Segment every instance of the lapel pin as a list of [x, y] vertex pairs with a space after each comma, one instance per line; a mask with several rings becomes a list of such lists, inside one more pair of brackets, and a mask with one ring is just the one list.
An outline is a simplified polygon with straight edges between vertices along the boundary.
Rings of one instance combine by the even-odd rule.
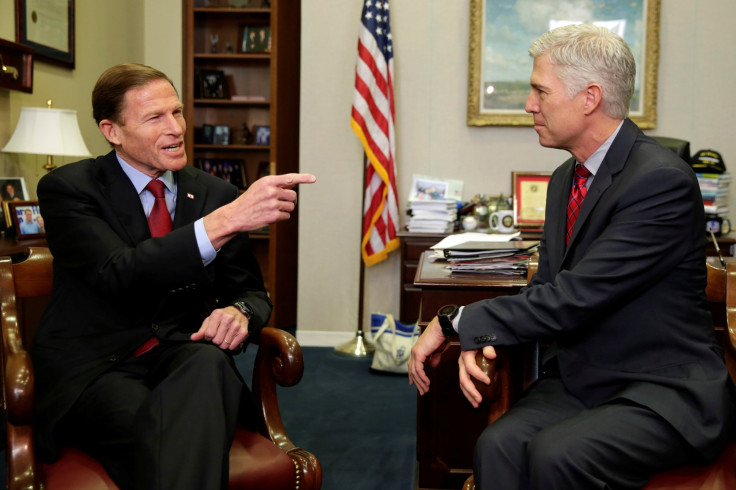
[[190, 193], [187, 193], [187, 197], [188, 199], [192, 199], [192, 200], [194, 199], [194, 195]]

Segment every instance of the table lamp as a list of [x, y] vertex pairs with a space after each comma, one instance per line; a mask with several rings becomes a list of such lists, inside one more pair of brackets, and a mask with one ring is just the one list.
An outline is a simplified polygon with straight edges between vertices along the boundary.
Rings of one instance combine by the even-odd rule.
[[51, 109], [51, 100], [48, 100], [48, 108], [22, 107], [17, 126], [11, 138], [2, 150], [4, 152], [34, 154], [47, 155], [47, 162], [44, 168], [49, 172], [56, 167], [53, 162], [53, 156], [92, 156], [82, 138], [77, 119], [77, 112], [73, 110], [57, 109]]

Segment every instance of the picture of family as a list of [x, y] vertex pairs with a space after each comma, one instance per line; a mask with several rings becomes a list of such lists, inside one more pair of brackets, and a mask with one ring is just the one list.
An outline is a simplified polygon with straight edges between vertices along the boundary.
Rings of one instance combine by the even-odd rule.
[[37, 238], [45, 235], [45, 228], [44, 221], [40, 213], [39, 205], [37, 201], [16, 201], [8, 204], [10, 215], [15, 218], [13, 225], [15, 226], [18, 239], [31, 238]]

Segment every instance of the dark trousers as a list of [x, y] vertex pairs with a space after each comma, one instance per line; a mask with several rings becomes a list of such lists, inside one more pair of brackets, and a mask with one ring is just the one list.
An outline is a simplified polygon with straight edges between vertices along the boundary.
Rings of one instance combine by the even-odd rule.
[[474, 456], [474, 473], [476, 489], [485, 490], [533, 489], [537, 490], [628, 489], [641, 488], [656, 473], [699, 460], [695, 451], [673, 427], [653, 411], [624, 399], [620, 399], [589, 409], [567, 391], [559, 377], [541, 378], [506, 414], [487, 427], [477, 441]]
[[132, 356], [97, 378], [83, 393], [72, 410], [62, 422], [62, 436], [66, 443], [80, 447], [101, 462], [113, 480], [123, 489], [227, 489], [229, 452], [237, 425], [242, 395], [250, 396], [231, 358], [214, 345], [195, 343], [177, 343], [170, 345], [162, 345], [138, 358]]

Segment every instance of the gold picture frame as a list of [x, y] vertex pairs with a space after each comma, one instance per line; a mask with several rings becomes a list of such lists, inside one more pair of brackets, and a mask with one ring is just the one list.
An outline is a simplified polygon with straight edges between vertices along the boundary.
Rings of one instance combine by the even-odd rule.
[[551, 176], [551, 172], [530, 172], [514, 171], [512, 174], [512, 193], [514, 225], [517, 228], [529, 231], [541, 231], [544, 225], [545, 218], [547, 189]]
[[[524, 104], [529, 92], [529, 78], [533, 63], [527, 52], [530, 43], [547, 30], [552, 20], [546, 13], [557, 13], [563, 20], [566, 13], [562, 7], [556, 8], [555, 3], [565, 3], [561, 0], [512, 0], [470, 0], [469, 59], [467, 106], [467, 126], [533, 126], [532, 116], [524, 112]], [[633, 26], [622, 35], [631, 48], [637, 63], [637, 79], [630, 117], [641, 129], [652, 129], [656, 127], [657, 116], [656, 103], [659, 55], [659, 37], [661, 0], [615, 0], [595, 4], [595, 8], [626, 14], [623, 26]], [[498, 80], [488, 80], [487, 74], [495, 69], [504, 73]], [[500, 88], [486, 95], [488, 87]], [[539, 3], [538, 8], [533, 8], [535, 3]]]

